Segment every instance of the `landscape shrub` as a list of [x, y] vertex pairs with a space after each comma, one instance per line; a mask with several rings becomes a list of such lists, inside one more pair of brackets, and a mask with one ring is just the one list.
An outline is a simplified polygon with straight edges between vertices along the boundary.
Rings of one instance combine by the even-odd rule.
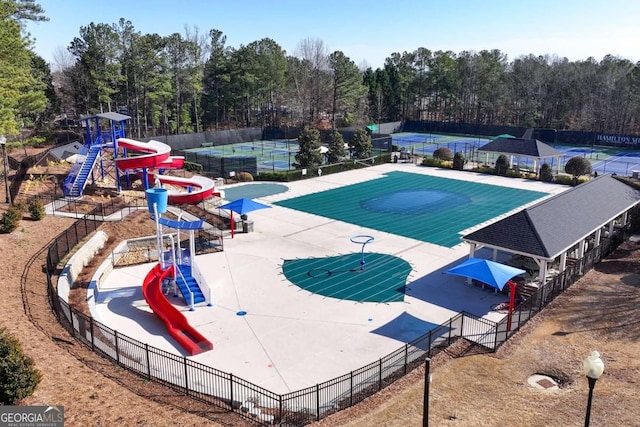
[[592, 167], [590, 161], [584, 157], [580, 156], [575, 156], [568, 160], [564, 168], [566, 173], [574, 176], [589, 175], [592, 173]]
[[454, 159], [454, 158], [453, 154], [449, 148], [445, 147], [441, 147], [437, 149], [433, 152], [432, 158], [446, 161], [450, 161]]
[[509, 163], [507, 158], [505, 155], [501, 154], [497, 159], [495, 165], [495, 170], [497, 175], [506, 175], [507, 171], [509, 167]]
[[28, 210], [30, 214], [32, 219], [36, 221], [42, 220], [45, 216], [45, 209], [44, 205], [40, 199], [32, 199], [28, 206]]
[[42, 378], [41, 374], [35, 366], [33, 360], [24, 354], [22, 347], [18, 339], [13, 336], [4, 328], [0, 328], [0, 404], [7, 405], [12, 405], [32, 394]]
[[0, 233], [11, 233], [18, 227], [19, 223], [23, 216], [24, 208], [21, 204], [14, 204], [9, 207], [7, 211], [3, 213], [2, 218], [0, 218]]
[[454, 156], [453, 157], [453, 169], [458, 170], [463, 170], [465, 162], [466, 162], [464, 155], [462, 152], [456, 152]]
[[186, 161], [185, 160], [184, 167], [186, 171], [197, 173], [202, 173], [203, 169], [202, 165], [197, 163]]
[[[561, 174], [556, 177], [555, 182], [559, 184], [566, 185], [574, 185], [574, 177], [570, 175], [565, 174]], [[589, 181], [588, 177], [578, 177], [577, 180], [576, 184], [580, 184]]]
[[236, 174], [236, 177], [237, 181], [242, 182], [250, 182], [254, 181], [254, 179], [251, 173], [247, 172], [240, 172]]
[[424, 157], [421, 164], [422, 166], [439, 167], [444, 167], [442, 168], [448, 167], [446, 168], [451, 167], [451, 162], [448, 162], [440, 159]]
[[540, 180], [544, 182], [553, 182], [554, 178], [552, 168], [549, 164], [545, 163], [541, 165], [540, 172]]

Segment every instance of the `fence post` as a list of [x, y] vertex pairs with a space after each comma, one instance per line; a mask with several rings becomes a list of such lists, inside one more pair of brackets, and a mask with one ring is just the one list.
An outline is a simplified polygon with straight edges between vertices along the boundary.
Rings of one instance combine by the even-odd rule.
[[150, 357], [149, 354], [149, 347], [148, 343], [145, 343], [145, 354], [147, 370], [147, 378], [150, 379], [151, 379]]
[[74, 314], [75, 310], [70, 306], [69, 306], [71, 329], [71, 331], [74, 337], [77, 337], [75, 324], [74, 320], [75, 318]]
[[452, 318], [450, 318], [449, 321], [449, 325], [448, 338], [447, 345], [450, 345], [451, 343], [452, 325]]
[[382, 388], [382, 359], [383, 358], [379, 359], [379, 379], [378, 390], [381, 390]]
[[460, 336], [461, 338], [465, 336], [464, 333], [464, 322], [465, 316], [466, 315], [462, 314], [461, 319]]
[[95, 351], [94, 332], [94, 319], [93, 317], [89, 317], [90, 321], [90, 325], [91, 343], [91, 347], [92, 351]]
[[234, 400], [234, 389], [233, 374], [229, 374], [230, 376], [230, 406], [233, 411], [234, 408], [233, 404]]
[[404, 375], [408, 374], [407, 373], [408, 365], [408, 344], [409, 343], [405, 344], [405, 348], [404, 363]]
[[428, 357], [431, 357], [432, 339], [432, 330], [429, 330], [429, 335], [428, 348], [428, 352], [427, 350]]
[[518, 326], [516, 330], [519, 331], [521, 329], [522, 321], [522, 310], [519, 310], [518, 313]]
[[319, 421], [320, 419], [320, 395], [319, 384], [316, 384], [316, 421]]
[[283, 396], [281, 395], [279, 395], [279, 419], [282, 424], [283, 421]]
[[116, 354], [116, 360], [119, 365], [120, 363], [119, 353], [118, 336], [118, 331], [114, 331], [115, 346]]
[[187, 359], [185, 355], [183, 358], [184, 367], [185, 381], [185, 393], [188, 397], [189, 395], [189, 391], [188, 376], [188, 372]]
[[350, 374], [350, 402], [349, 407], [353, 406], [353, 371], [351, 371]]

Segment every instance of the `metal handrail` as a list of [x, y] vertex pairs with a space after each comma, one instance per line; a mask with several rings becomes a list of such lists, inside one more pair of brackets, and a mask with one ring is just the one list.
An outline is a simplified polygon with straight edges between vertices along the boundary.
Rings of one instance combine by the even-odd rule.
[[189, 293], [190, 303], [190, 311], [195, 311], [194, 304], [194, 297], [193, 293], [189, 288], [187, 282], [179, 268], [176, 259], [175, 241], [173, 235], [170, 234], [169, 237], [171, 241], [172, 248], [171, 252], [174, 271], [174, 280], [178, 280], [178, 274], [182, 278], [185, 284], [186, 288]]

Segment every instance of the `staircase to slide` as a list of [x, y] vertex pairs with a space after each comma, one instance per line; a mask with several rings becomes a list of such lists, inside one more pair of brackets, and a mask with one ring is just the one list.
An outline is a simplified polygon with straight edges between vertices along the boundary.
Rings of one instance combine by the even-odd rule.
[[[96, 163], [102, 149], [101, 145], [92, 145], [89, 149], [84, 159], [80, 159], [72, 170], [67, 177], [64, 184], [65, 197], [80, 197], [88, 181], [92, 171]], [[78, 173], [73, 173], [75, 169]]]
[[188, 306], [191, 302], [191, 295], [193, 295], [193, 305], [207, 301], [195, 278], [191, 274], [191, 265], [179, 265], [178, 268], [181, 272], [176, 279], [176, 284]]

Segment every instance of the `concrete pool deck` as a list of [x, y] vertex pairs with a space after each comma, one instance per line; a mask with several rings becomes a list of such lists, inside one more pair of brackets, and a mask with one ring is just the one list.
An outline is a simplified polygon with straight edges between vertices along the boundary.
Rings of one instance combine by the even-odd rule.
[[[213, 293], [213, 307], [199, 306], [191, 313], [186, 306], [178, 305], [191, 324], [213, 343], [215, 349], [189, 358], [229, 373], [279, 394], [295, 391], [329, 380], [376, 361], [428, 330], [416, 330], [417, 325], [407, 320], [413, 318], [435, 325], [442, 324], [462, 310], [495, 321], [502, 319], [504, 314], [490, 310], [492, 306], [508, 299], [506, 295], [466, 285], [464, 278], [442, 274], [444, 270], [466, 259], [470, 250], [464, 243], [448, 248], [274, 205], [272, 208], [251, 212], [248, 218], [254, 222], [254, 231], [225, 237], [224, 252], [198, 256], [196, 261]], [[403, 302], [383, 303], [362, 303], [325, 297], [302, 290], [285, 279], [281, 267], [285, 260], [312, 257], [324, 257], [358, 252], [360, 247], [350, 242], [350, 237], [359, 234], [374, 235], [375, 241], [367, 246], [367, 251], [393, 255], [408, 261], [412, 267]], [[174, 354], [185, 355], [179, 345], [169, 337], [164, 324], [151, 312], [142, 295], [141, 283], [153, 264], [115, 269], [104, 281], [92, 311], [96, 320], [130, 337]], [[379, 178], [388, 172], [397, 170], [555, 194], [565, 191], [568, 187], [534, 181], [423, 167], [410, 164], [386, 164], [373, 167], [288, 183], [286, 192], [255, 199], [266, 204], [319, 191]], [[405, 320], [393, 322], [396, 334], [387, 327], [395, 318]], [[480, 250], [478, 256], [490, 258], [490, 253]], [[386, 330], [384, 335], [373, 331]]]

